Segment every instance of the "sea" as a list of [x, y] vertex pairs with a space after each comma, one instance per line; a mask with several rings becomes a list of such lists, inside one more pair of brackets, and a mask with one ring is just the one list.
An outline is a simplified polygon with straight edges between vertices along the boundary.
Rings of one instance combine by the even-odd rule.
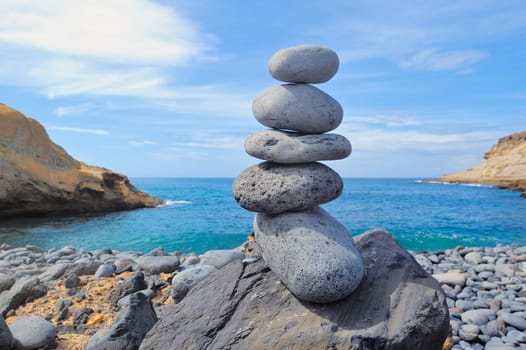
[[[133, 251], [146, 252], [161, 246], [167, 251], [194, 252], [199, 254], [211, 249], [228, 249], [240, 246], [251, 232], [254, 214], [239, 207], [235, 201], [231, 191], [234, 178], [132, 178], [131, 182], [140, 189], [165, 201], [160, 207], [102, 214], [89, 214], [69, 216], [0, 219], [0, 243], [6, 243], [14, 247], [33, 245], [46, 249], [70, 246], [91, 250], [109, 248], [121, 251]], [[461, 185], [423, 182], [419, 179], [375, 179], [349, 178], [344, 180], [344, 190], [340, 197], [322, 207], [343, 224], [353, 236], [374, 228], [384, 228], [394, 235], [403, 247], [415, 251], [434, 251], [463, 246], [494, 246], [500, 243], [526, 245], [526, 199], [520, 198], [519, 193], [480, 185]]]

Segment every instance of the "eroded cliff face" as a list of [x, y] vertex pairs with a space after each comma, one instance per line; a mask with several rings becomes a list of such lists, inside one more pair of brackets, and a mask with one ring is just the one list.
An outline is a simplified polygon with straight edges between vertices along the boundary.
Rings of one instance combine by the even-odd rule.
[[484, 160], [478, 164], [466, 170], [442, 176], [439, 180], [446, 182], [479, 183], [490, 184], [515, 191], [519, 191], [523, 192], [521, 196], [526, 198], [526, 132], [520, 132], [501, 138], [484, 156]]
[[61, 147], [52, 142], [42, 125], [35, 120], [27, 117], [4, 104], [0, 104], [0, 217], [31, 214], [37, 215], [111, 211], [158, 206], [161, 201], [136, 189], [125, 176], [104, 168], [88, 165], [74, 159]]

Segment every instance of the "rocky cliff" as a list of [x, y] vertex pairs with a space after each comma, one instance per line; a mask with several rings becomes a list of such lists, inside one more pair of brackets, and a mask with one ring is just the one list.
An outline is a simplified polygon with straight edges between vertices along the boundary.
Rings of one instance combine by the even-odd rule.
[[61, 147], [52, 142], [43, 126], [33, 119], [27, 117], [4, 104], [0, 104], [0, 217], [23, 215], [38, 215], [112, 211], [158, 206], [161, 201], [136, 189], [125, 176], [100, 167], [90, 166], [74, 159]]
[[526, 198], [526, 131], [517, 133], [501, 138], [484, 156], [484, 160], [478, 164], [466, 170], [442, 176], [439, 180], [445, 182], [477, 183], [494, 185], [515, 191], [519, 191], [523, 192], [521, 196]]

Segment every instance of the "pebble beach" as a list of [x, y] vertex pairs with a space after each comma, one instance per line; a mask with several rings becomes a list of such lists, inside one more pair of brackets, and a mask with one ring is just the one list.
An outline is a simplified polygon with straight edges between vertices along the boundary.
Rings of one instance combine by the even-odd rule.
[[[164, 251], [161, 247], [147, 253], [133, 252], [120, 252], [109, 249], [89, 251], [68, 246], [60, 249], [43, 250], [33, 246], [12, 248], [3, 244], [0, 248], [0, 310], [16, 338], [33, 337], [38, 333], [49, 348], [62, 349], [84, 349], [89, 340], [100, 330], [111, 328], [123, 307], [122, 297], [134, 293], [141, 293], [151, 300], [154, 307], [169, 303], [176, 303], [191, 291], [192, 284], [187, 283], [189, 274], [196, 281], [206, 278], [229, 262], [236, 259], [247, 259], [241, 247], [231, 250], [210, 251], [200, 255]], [[461, 247], [431, 252], [410, 252], [420, 265], [440, 282], [447, 299], [450, 315], [450, 334], [443, 349], [526, 349], [526, 246], [498, 245], [494, 247], [467, 248]], [[20, 319], [31, 322], [32, 327], [41, 327], [43, 331], [24, 335], [26, 329], [14, 326]]]

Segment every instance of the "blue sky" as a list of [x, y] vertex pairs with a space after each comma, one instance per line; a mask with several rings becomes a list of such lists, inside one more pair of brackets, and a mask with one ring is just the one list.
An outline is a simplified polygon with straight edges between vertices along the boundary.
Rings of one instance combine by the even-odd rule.
[[42, 1], [0, 0], [0, 101], [41, 122], [54, 140], [76, 158], [89, 164], [103, 166], [130, 176], [233, 177], [257, 161], [244, 153], [243, 140], [249, 133], [265, 128], [256, 122], [251, 113], [252, 100], [261, 91], [278, 83], [267, 74], [267, 61], [276, 50], [299, 44], [318, 44], [333, 48], [340, 57], [340, 69], [331, 81], [317, 86], [339, 101], [344, 110], [344, 122], [334, 131], [348, 137], [353, 146], [353, 154], [348, 159], [327, 163], [344, 177], [434, 177], [476, 164], [499, 137], [526, 129], [526, 2], [522, 0], [424, 1], [263, 1], [186, 1], [102, 0], [82, 1], [52, 0]]

